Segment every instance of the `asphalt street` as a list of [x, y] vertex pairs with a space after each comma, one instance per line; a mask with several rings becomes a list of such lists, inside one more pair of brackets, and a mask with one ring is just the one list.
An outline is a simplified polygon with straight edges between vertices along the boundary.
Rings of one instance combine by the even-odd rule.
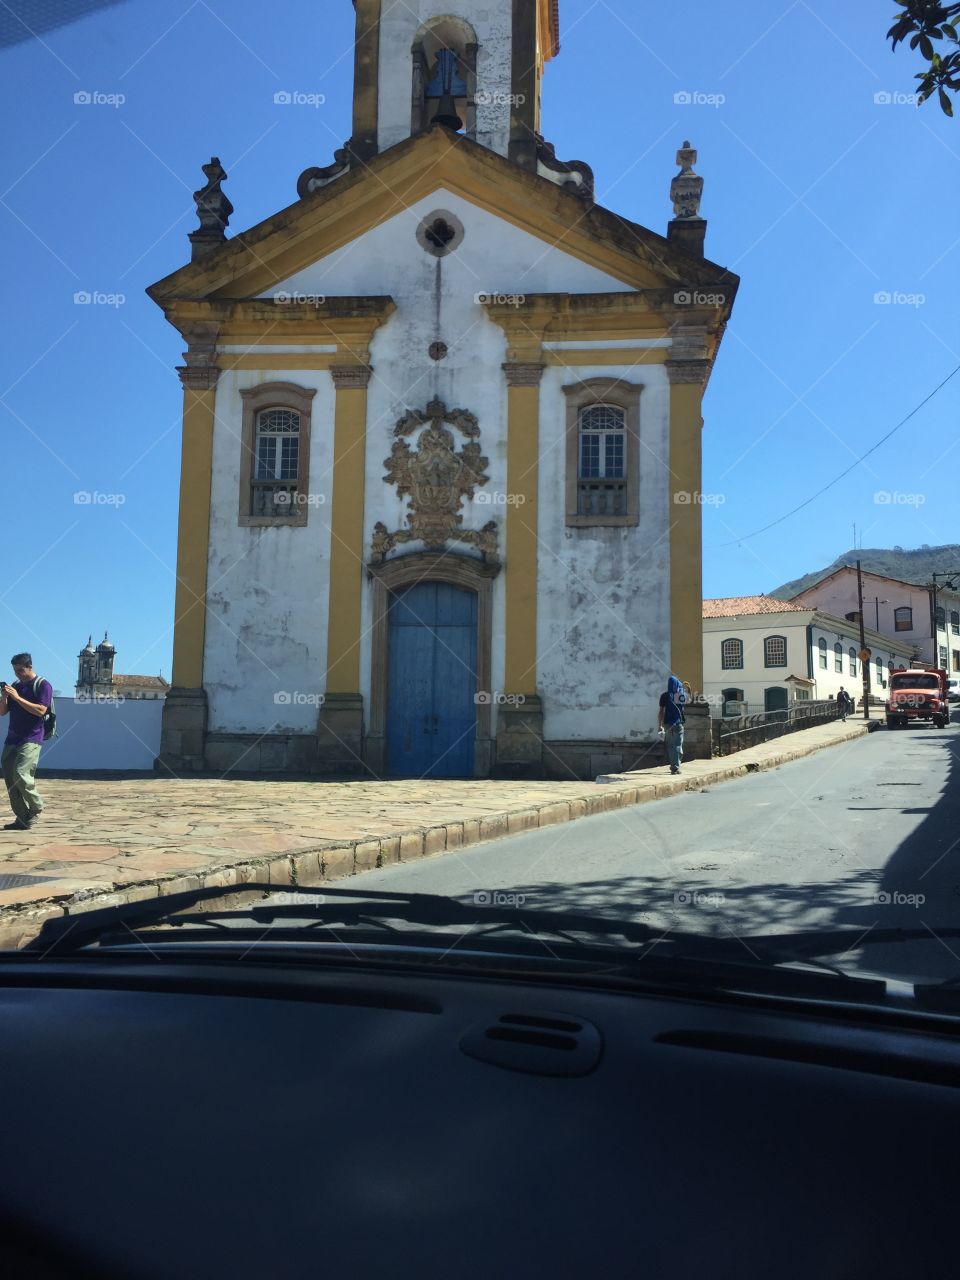
[[[960, 936], [952, 937], [945, 930], [960, 929], [960, 714], [955, 710], [950, 728], [885, 729], [772, 771], [641, 806], [508, 838], [420, 862], [366, 874], [350, 886], [445, 895], [476, 902], [480, 922], [483, 906], [500, 895], [521, 895], [523, 911], [562, 910], [638, 919], [662, 931], [684, 930], [740, 939], [856, 927], [863, 942], [836, 961], [844, 968], [912, 979], [960, 977]], [[870, 935], [882, 927], [917, 930], [923, 940], [873, 944]]]

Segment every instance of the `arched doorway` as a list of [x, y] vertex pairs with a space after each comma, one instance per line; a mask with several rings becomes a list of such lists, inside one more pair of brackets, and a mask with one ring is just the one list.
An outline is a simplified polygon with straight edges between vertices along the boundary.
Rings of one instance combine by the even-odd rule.
[[783, 711], [787, 711], [788, 707], [788, 693], [785, 687], [781, 686], [768, 687], [765, 691], [765, 712]]
[[490, 692], [492, 688], [492, 587], [501, 565], [449, 552], [412, 553], [368, 566], [373, 585], [372, 659], [369, 715], [364, 743], [364, 760], [374, 776], [490, 776], [493, 754]]

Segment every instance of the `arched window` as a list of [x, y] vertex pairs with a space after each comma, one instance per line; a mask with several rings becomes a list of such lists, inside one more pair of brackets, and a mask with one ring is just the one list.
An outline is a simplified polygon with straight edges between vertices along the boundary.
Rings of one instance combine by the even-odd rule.
[[301, 525], [307, 522], [309, 481], [308, 470], [311, 411], [315, 390], [277, 381], [241, 391], [243, 402], [242, 446], [240, 476], [240, 525]]
[[764, 661], [766, 667], [785, 667], [787, 663], [787, 642], [784, 636], [777, 635], [766, 637], [764, 641]]
[[848, 649], [849, 673], [852, 677], [857, 675], [857, 668], [858, 656], [856, 648], [852, 646]]
[[834, 663], [835, 673], [843, 673], [843, 647], [839, 642], [834, 644]]
[[887, 664], [888, 668], [888, 673], [891, 674], [895, 671], [895, 664], [893, 660], [894, 659], [890, 659]]
[[950, 616], [951, 631], [955, 635], [960, 635], [960, 611], [952, 610]]
[[723, 640], [721, 648], [722, 664], [722, 669], [726, 670], [733, 669], [742, 669], [744, 664], [744, 649], [742, 640], [733, 638]]
[[878, 686], [882, 686], [884, 678], [884, 668], [882, 658], [878, 656], [876, 660], [876, 679]]
[[412, 100], [411, 133], [415, 135], [429, 128], [437, 114], [444, 96], [448, 93], [464, 130], [472, 136], [476, 131], [477, 67], [478, 43], [476, 33], [469, 23], [458, 17], [444, 16], [435, 18], [424, 24], [417, 33], [412, 46]]
[[896, 631], [913, 631], [912, 608], [908, 607], [900, 607], [894, 610], [895, 628]]
[[823, 670], [828, 670], [828, 653], [827, 642], [824, 638], [820, 638], [818, 642], [819, 658], [819, 668]]
[[594, 404], [581, 409], [579, 416], [579, 514], [587, 516], [594, 515], [624, 516], [627, 510], [626, 453], [626, 412], [622, 407], [608, 404]]
[[946, 625], [945, 607], [938, 606], [935, 612], [935, 616], [937, 629], [945, 629]]
[[741, 710], [745, 701], [743, 689], [729, 688], [722, 691], [723, 706], [722, 711], [723, 716], [735, 716], [741, 714]]

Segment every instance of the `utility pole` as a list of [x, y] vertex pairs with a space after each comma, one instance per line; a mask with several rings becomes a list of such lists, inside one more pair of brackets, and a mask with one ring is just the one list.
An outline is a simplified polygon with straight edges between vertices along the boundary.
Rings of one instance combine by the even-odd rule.
[[870, 654], [866, 647], [865, 637], [863, 587], [861, 561], [857, 559], [857, 567], [860, 643], [860, 655], [863, 693], [864, 720], [870, 720]]

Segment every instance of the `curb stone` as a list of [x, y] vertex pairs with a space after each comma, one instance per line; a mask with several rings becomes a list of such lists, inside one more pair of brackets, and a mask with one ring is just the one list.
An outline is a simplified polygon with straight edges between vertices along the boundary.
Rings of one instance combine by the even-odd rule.
[[[605, 812], [637, 806], [741, 778], [752, 772], [772, 770], [825, 749], [858, 740], [881, 728], [879, 720], [858, 726], [859, 732], [833, 741], [788, 747], [761, 760], [724, 764], [693, 776], [651, 778], [648, 771], [599, 776], [595, 781], [606, 789], [579, 798], [503, 812], [371, 838], [368, 834], [353, 840], [324, 842], [306, 851], [244, 861], [187, 874], [180, 872], [99, 892], [86, 890], [72, 894], [66, 902], [51, 880], [50, 896], [0, 910], [0, 949], [20, 949], [32, 940], [47, 919], [165, 896], [202, 887], [229, 887], [261, 880], [284, 887], [317, 887], [382, 867], [413, 862], [527, 831], [560, 825]], [[220, 901], [211, 899], [201, 909], [214, 909]]]

